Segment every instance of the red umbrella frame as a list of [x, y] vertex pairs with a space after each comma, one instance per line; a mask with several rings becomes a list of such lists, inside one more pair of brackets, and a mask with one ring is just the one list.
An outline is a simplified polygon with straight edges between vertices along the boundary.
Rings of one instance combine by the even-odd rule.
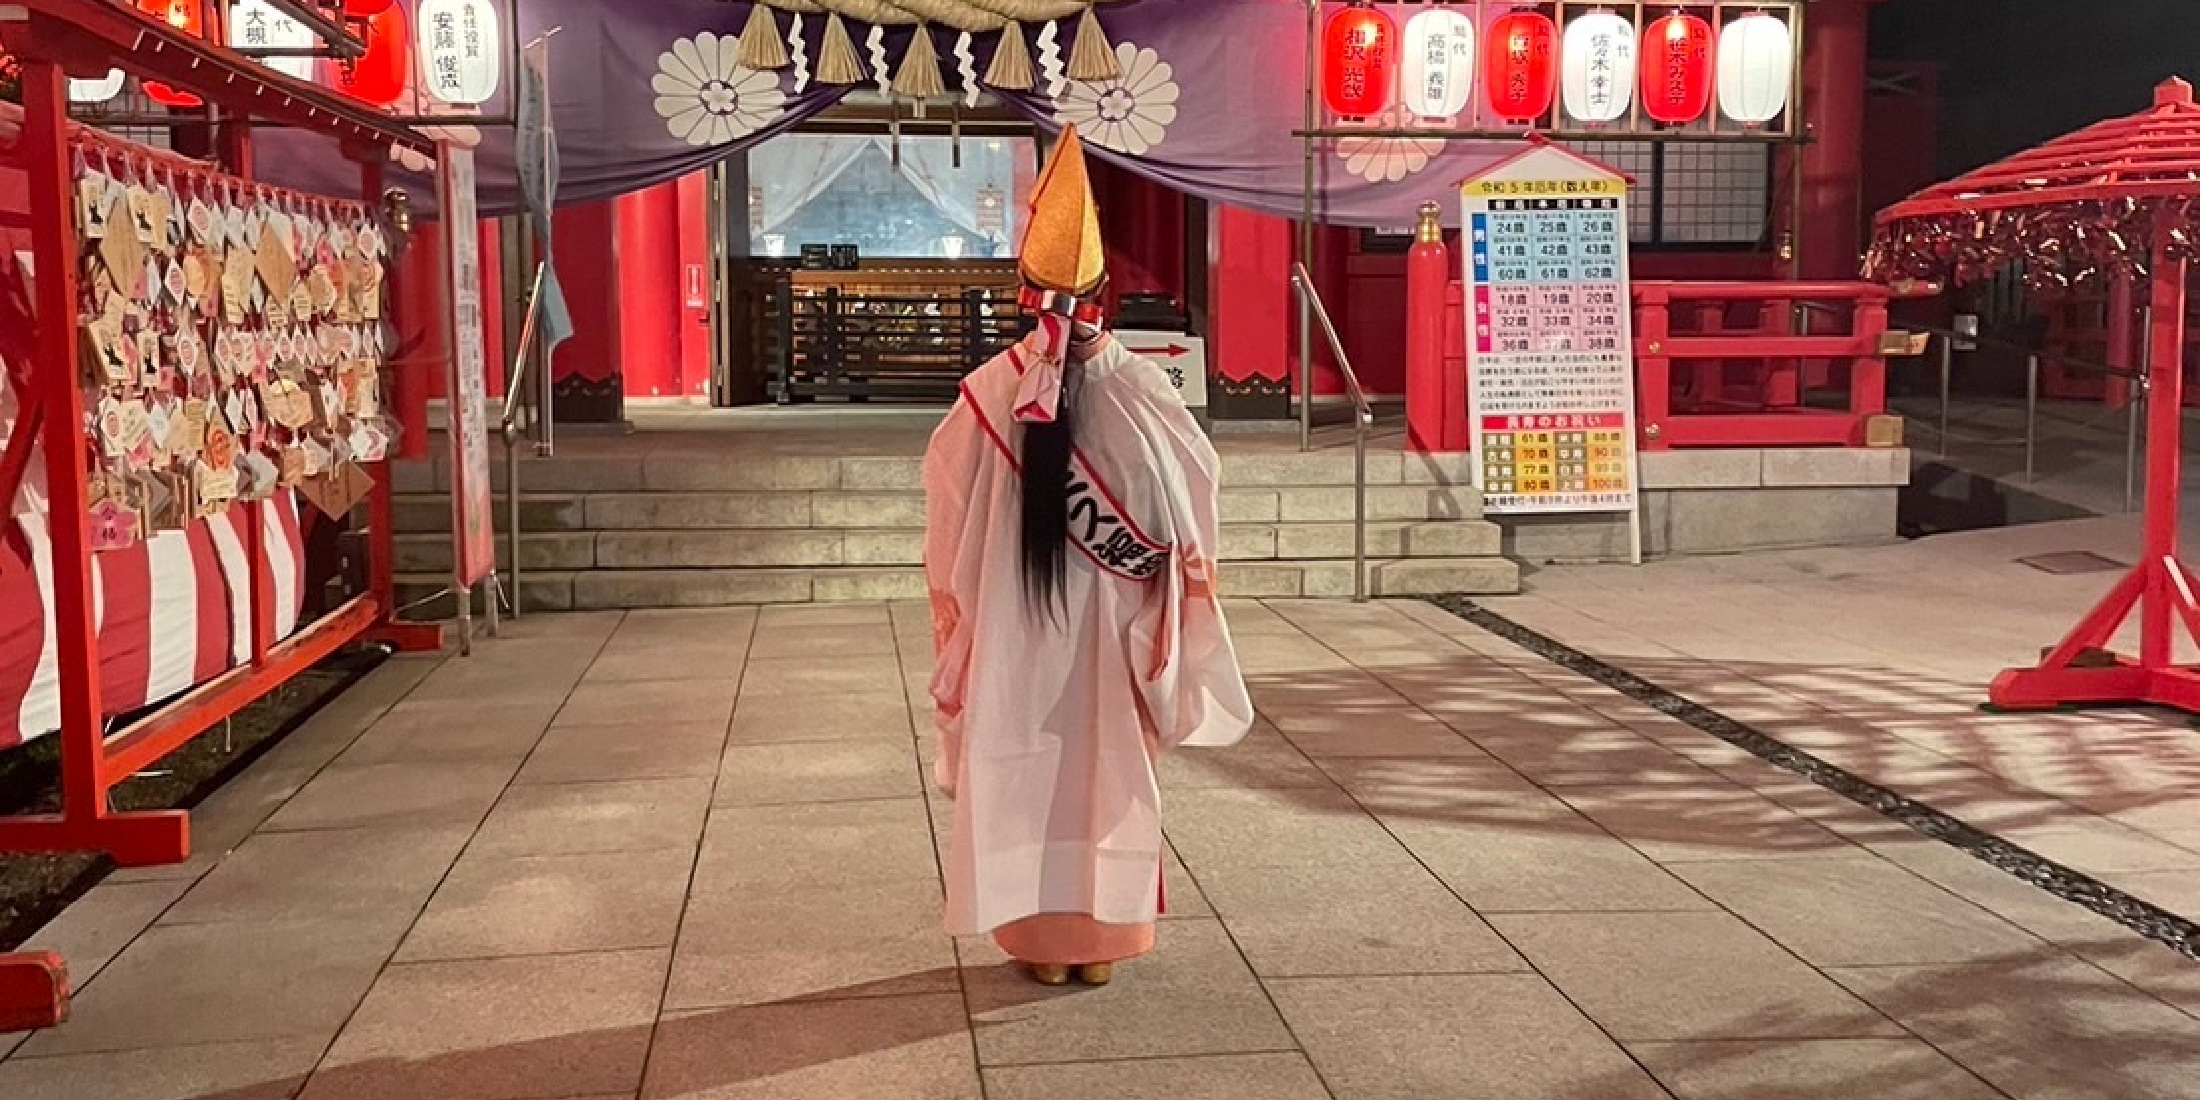
[[[2189, 263], [2200, 259], [2200, 229], [2194, 218], [2200, 199], [2200, 114], [2190, 83], [2173, 79], [2158, 87], [2152, 109], [2096, 124], [1921, 192], [1879, 215], [1866, 265], [1868, 277], [1880, 280], [1950, 278], [1959, 283], [1982, 278], [2021, 262], [2028, 280], [2039, 286], [2066, 286], [2095, 279], [2124, 277], [2149, 285], [2147, 483], [2142, 558], [2128, 575], [2034, 668], [2009, 670], [1996, 679], [1989, 695], [1994, 704], [2014, 710], [2071, 705], [2157, 704], [2200, 713], [2200, 669], [2176, 664], [2177, 628], [2200, 645], [2200, 580], [2177, 559], [2187, 277]], [[2114, 655], [2107, 649], [2136, 611], [2140, 621], [2138, 657]]]

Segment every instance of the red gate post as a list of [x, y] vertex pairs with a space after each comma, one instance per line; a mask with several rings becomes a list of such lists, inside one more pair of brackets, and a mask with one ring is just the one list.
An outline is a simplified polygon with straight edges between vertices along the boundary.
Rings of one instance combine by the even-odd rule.
[[106, 849], [125, 867], [182, 861], [188, 850], [188, 816], [180, 810], [116, 815], [107, 802], [103, 763], [106, 753], [91, 553], [86, 525], [89, 512], [84, 399], [79, 383], [78, 282], [71, 154], [67, 128], [66, 75], [58, 62], [31, 54], [22, 60], [23, 139], [33, 225], [34, 293], [36, 304], [38, 352], [33, 377], [45, 414], [40, 425], [47, 473], [62, 766], [62, 814], [46, 820], [44, 849]]
[[1440, 207], [1432, 201], [1421, 206], [1415, 242], [1407, 257], [1407, 300], [1406, 395], [1409, 450], [1423, 453], [1444, 451], [1447, 389], [1444, 376], [1445, 290], [1451, 274], [1449, 252], [1444, 243]]

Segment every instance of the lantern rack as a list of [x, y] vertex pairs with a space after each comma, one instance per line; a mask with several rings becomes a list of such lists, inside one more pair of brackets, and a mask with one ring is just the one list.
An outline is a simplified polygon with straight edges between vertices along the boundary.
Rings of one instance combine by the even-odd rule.
[[[1297, 250], [1300, 263], [1312, 264], [1320, 216], [1318, 144], [1348, 137], [1432, 141], [1585, 141], [1767, 145], [1803, 145], [1811, 139], [1802, 119], [1802, 60], [1807, 0], [1442, 0], [1305, 0], [1304, 125], [1291, 133], [1303, 144], [1304, 172]], [[1404, 27], [1384, 14], [1390, 38], [1382, 63], [1389, 86], [1383, 90], [1373, 125], [1324, 125], [1325, 16], [1386, 8], [1411, 11]], [[1718, 93], [1718, 46], [1729, 26], [1755, 15], [1779, 20], [1787, 37], [1786, 76], [1778, 114], [1762, 124], [1735, 123]], [[1617, 16], [1631, 32], [1626, 63], [1627, 107], [1608, 123], [1569, 125], [1562, 43], [1584, 16]], [[1435, 126], [1400, 125], [1412, 112], [1398, 102], [1403, 86], [1404, 35], [1415, 19], [1431, 16], [1468, 26], [1468, 78], [1456, 111]], [[1646, 110], [1643, 83], [1645, 39], [1653, 25], [1683, 28], [1685, 18], [1704, 51], [1692, 80], [1709, 82], [1689, 92], [1705, 102], [1687, 121], [1663, 122]], [[1531, 119], [1494, 118], [1483, 70], [1495, 54], [1487, 38], [1501, 20], [1532, 19], [1542, 48], [1541, 103]], [[1310, 312], [1302, 307], [1298, 321], [1301, 397], [1298, 403], [1302, 446], [1310, 439], [1315, 421], [1310, 391], [1314, 348]], [[1794, 172], [1792, 202], [1801, 209], [1802, 175]], [[1800, 269], [1799, 250], [1789, 248], [1789, 263]], [[1524, 42], [1517, 49], [1534, 50], [1535, 42]]]
[[[364, 57], [370, 45], [365, 34], [348, 29], [367, 20], [346, 14], [341, 0], [261, 0], [304, 25], [322, 45], [310, 48], [227, 46], [229, 52], [264, 66], [269, 61], [288, 57], [349, 61]], [[451, 125], [455, 117], [470, 126], [517, 126], [517, 99], [512, 79], [522, 63], [523, 45], [518, 26], [521, 0], [484, 0], [502, 12], [497, 29], [503, 88], [496, 93], [505, 105], [499, 114], [410, 114], [370, 108], [385, 122], [402, 127]], [[112, 127], [160, 128], [202, 124], [213, 119], [194, 115], [195, 107], [168, 113], [126, 113], [99, 109], [98, 105], [72, 104], [71, 119], [89, 124]], [[204, 43], [226, 42], [229, 19], [237, 0], [180, 0], [214, 16], [205, 33]], [[417, 51], [417, 30], [408, 24], [407, 51]], [[249, 125], [289, 125], [279, 120], [255, 119]], [[317, 6], [335, 13], [301, 17], [300, 12], [312, 12]], [[347, 102], [358, 102], [330, 89], [329, 93]], [[189, 40], [195, 37], [178, 28], [175, 32]], [[326, 87], [314, 82], [300, 82], [316, 88]]]
[[[1306, 140], [1374, 137], [1437, 140], [1522, 140], [1532, 132], [1557, 141], [1675, 141], [1764, 144], [1795, 143], [1808, 140], [1801, 120], [1802, 58], [1807, 0], [1544, 0], [1539, 4], [1508, 0], [1463, 0], [1432, 6], [1417, 0], [1307, 0], [1308, 57], [1306, 91], [1308, 108], [1305, 126], [1292, 134]], [[1356, 8], [1448, 12], [1463, 16], [1473, 28], [1471, 87], [1461, 110], [1443, 122], [1466, 120], [1467, 125], [1320, 125], [1323, 15]], [[1779, 19], [1788, 31], [1787, 79], [1781, 112], [1774, 121], [1748, 126], [1727, 117], [1716, 96], [1717, 40], [1732, 21], [1755, 14]], [[1582, 16], [1616, 15], [1635, 31], [1627, 77], [1630, 91], [1624, 114], [1608, 122], [1585, 124], [1570, 121], [1560, 88], [1564, 63], [1561, 47], [1567, 32]], [[1703, 64], [1713, 89], [1707, 108], [1684, 123], [1665, 123], [1648, 114], [1642, 89], [1650, 27], [1675, 16], [1702, 20], [1710, 35]], [[1531, 119], [1497, 118], [1483, 84], [1493, 54], [1486, 34], [1499, 19], [1521, 14], [1547, 21], [1552, 91], [1549, 102]], [[1386, 113], [1396, 120], [1410, 113], [1386, 95]], [[1391, 50], [1402, 62], [1404, 43], [1394, 41]]]

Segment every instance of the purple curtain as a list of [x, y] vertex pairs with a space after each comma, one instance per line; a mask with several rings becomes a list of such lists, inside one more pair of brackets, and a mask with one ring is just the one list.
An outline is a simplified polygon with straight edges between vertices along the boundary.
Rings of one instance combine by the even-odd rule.
[[[1025, 27], [1040, 87], [1026, 93], [1002, 93], [1016, 108], [1049, 130], [1075, 121], [1099, 156], [1150, 179], [1205, 199], [1290, 217], [1300, 214], [1305, 166], [1303, 142], [1291, 134], [1303, 124], [1306, 17], [1298, 0], [1132, 0], [1099, 9], [1124, 75], [1099, 85], [1070, 82], [1061, 77], [1077, 21]], [[523, 40], [553, 26], [550, 81], [563, 170], [560, 202], [596, 201], [672, 179], [760, 143], [835, 104], [849, 89], [804, 82], [822, 41], [823, 17], [805, 16], [797, 37], [791, 15], [775, 15], [782, 34], [801, 38], [806, 65], [772, 74], [738, 68], [733, 43], [747, 20], [749, 5], [718, 0], [660, 0], [616, 4], [593, 0], [528, 0], [520, 5]], [[1316, 144], [1317, 214], [1335, 225], [1410, 227], [1419, 204], [1435, 198], [1456, 218], [1456, 182], [1518, 147], [1509, 143], [1345, 138]], [[290, 184], [349, 195], [357, 179], [325, 142], [290, 134], [270, 136], [261, 162], [269, 176]], [[481, 127], [476, 155], [484, 214], [504, 214], [518, 208], [509, 127]], [[998, 36], [963, 37], [949, 27], [930, 30], [948, 84], [986, 70]], [[880, 56], [897, 69], [913, 29], [886, 29], [873, 53], [871, 26], [847, 24], [867, 68]], [[433, 195], [427, 177], [407, 169], [397, 174], [424, 208]]]

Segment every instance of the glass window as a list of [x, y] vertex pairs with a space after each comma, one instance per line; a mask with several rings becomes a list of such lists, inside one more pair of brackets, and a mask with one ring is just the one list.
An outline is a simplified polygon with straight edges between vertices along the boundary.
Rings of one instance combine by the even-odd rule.
[[897, 156], [890, 136], [794, 133], [768, 140], [750, 153], [748, 202], [752, 256], [797, 257], [804, 245], [855, 245], [863, 257], [919, 259], [1013, 259], [1020, 234], [1019, 219], [1036, 178], [1037, 153], [1032, 137], [966, 136], [959, 141], [944, 135], [902, 136]]

